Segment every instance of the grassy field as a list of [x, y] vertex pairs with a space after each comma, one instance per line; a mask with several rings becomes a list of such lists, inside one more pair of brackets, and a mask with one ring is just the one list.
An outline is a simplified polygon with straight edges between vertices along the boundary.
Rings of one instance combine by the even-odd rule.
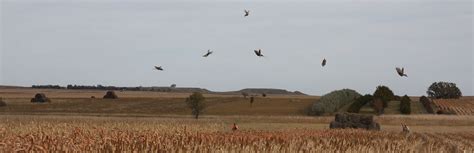
[[[268, 95], [268, 97], [257, 97], [251, 106], [249, 100], [239, 95], [204, 94], [208, 107], [198, 121], [190, 115], [190, 110], [185, 107], [184, 99], [191, 93], [132, 92], [128, 91], [116, 93], [121, 98], [113, 100], [101, 99], [106, 91], [90, 90], [70, 90], [28, 89], [0, 89], [0, 96], [7, 103], [7, 107], [0, 107], [0, 152], [55, 152], [59, 151], [74, 152], [90, 151], [95, 152], [263, 152], [405, 152], [474, 152], [474, 116], [442, 115], [425, 115], [421, 104], [413, 101], [412, 106], [413, 115], [398, 115], [399, 104], [396, 102], [390, 103], [387, 115], [375, 116], [375, 121], [381, 124], [382, 130], [377, 132], [360, 130], [329, 130], [329, 123], [334, 120], [334, 116], [311, 117], [306, 115], [306, 111], [319, 97], [309, 96]], [[30, 103], [29, 99], [39, 92], [45, 93], [53, 101], [50, 103]], [[413, 133], [407, 134], [401, 133], [400, 123], [407, 124]], [[237, 123], [240, 129], [236, 132], [231, 131], [232, 123]], [[364, 107], [362, 111], [370, 112], [371, 108]]]

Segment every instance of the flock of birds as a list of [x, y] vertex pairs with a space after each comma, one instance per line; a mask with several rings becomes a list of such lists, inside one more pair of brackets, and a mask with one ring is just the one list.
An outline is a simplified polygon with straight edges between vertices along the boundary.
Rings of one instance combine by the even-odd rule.
[[[395, 69], [399, 76], [403, 77], [403, 76], [407, 77], [407, 74], [405, 74], [404, 69], [404, 68], [395, 67], [397, 68]], [[254, 50], [255, 55], [258, 57], [264, 57], [264, 56], [261, 49], [257, 49], [259, 50]], [[209, 50], [202, 56], [206, 58], [207, 57], [213, 53], [214, 52], [209, 49]], [[250, 12], [250, 10], [244, 10], [244, 17], [245, 17], [249, 16]], [[326, 66], [327, 62], [328, 61], [324, 58], [321, 63], [322, 67]], [[156, 70], [162, 71], [164, 70], [162, 66], [154, 66]]]

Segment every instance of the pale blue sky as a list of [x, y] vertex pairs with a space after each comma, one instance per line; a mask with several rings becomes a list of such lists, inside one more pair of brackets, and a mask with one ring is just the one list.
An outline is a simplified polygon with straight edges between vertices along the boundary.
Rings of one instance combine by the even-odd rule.
[[[440, 1], [430, 0], [397, 1], [393, 0], [363, 0], [269, 1], [263, 0], [251, 1], [225, 0], [221, 1], [207, 0], [179, 0], [175, 1], [163, 0], [116, 1], [108, 0], [95, 1], [87, 0], [51, 1], [41, 0], [1, 0], [1, 21], [0, 84], [7, 85], [57, 84], [64, 85], [71, 84], [129, 86], [168, 86], [174, 83], [178, 86], [199, 87], [217, 91], [237, 90], [243, 88], [280, 88], [318, 95], [342, 88], [351, 88], [363, 93], [372, 93], [377, 85], [388, 85], [396, 94], [423, 95], [430, 84], [436, 81], [448, 81], [456, 83], [466, 95], [473, 95], [473, 0]], [[396, 66], [405, 68], [409, 78], [400, 78], [395, 71]], [[267, 57], [259, 58], [252, 53], [255, 48], [261, 48]], [[207, 58], [201, 58], [208, 48], [216, 52]], [[166, 71], [160, 72], [152, 70], [154, 65], [162, 65]], [[322, 69], [319, 62], [326, 57], [329, 64]], [[244, 9], [252, 10], [249, 17], [243, 18]]]

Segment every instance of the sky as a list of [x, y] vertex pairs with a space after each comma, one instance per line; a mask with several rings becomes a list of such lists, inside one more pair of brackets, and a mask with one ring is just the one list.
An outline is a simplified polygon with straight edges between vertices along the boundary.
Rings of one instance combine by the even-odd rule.
[[[467, 0], [320, 0], [250, 0], [98, 0], [0, 0], [1, 17], [0, 30], [0, 84], [27, 86], [35, 84], [66, 84], [128, 86], [168, 86], [172, 84], [183, 87], [200, 87], [215, 91], [230, 91], [245, 88], [278, 88], [318, 95], [345, 88], [353, 89], [362, 94], [373, 93], [377, 85], [387, 85], [398, 95], [424, 96], [430, 84], [439, 81], [455, 82], [464, 95], [474, 95], [473, 14], [473, 0]], [[394, 67], [404, 67], [408, 77], [399, 77]], [[261, 49], [265, 57], [260, 59], [253, 53], [253, 49]], [[209, 49], [215, 52], [208, 57], [201, 57]], [[164, 71], [152, 70], [155, 65], [163, 66]], [[321, 62], [325, 57], [328, 64], [321, 68]], [[250, 16], [244, 17], [244, 9], [250, 10]]]

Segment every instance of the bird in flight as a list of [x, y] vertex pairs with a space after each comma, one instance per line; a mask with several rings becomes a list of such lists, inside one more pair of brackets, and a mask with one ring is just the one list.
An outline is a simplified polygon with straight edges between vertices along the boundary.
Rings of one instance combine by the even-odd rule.
[[401, 69], [398, 67], [396, 67], [396, 70], [398, 74], [402, 77], [404, 76], [407, 77], [407, 74], [404, 73], [404, 68], [401, 68]]
[[250, 11], [248, 10], [244, 10], [245, 14], [244, 17], [247, 17], [248, 16]]
[[210, 48], [204, 56], [203, 54], [203, 57], [207, 57], [214, 52], [210, 51]]
[[264, 56], [261, 51], [261, 49], [257, 49], [259, 50], [254, 50], [255, 54], [260, 57], [264, 57]]
[[325, 60], [327, 59], [323, 59], [322, 64], [321, 64], [323, 68], [325, 66], [327, 61]]
[[162, 66], [154, 66], [155, 69], [161, 71], [165, 70], [163, 69]]

